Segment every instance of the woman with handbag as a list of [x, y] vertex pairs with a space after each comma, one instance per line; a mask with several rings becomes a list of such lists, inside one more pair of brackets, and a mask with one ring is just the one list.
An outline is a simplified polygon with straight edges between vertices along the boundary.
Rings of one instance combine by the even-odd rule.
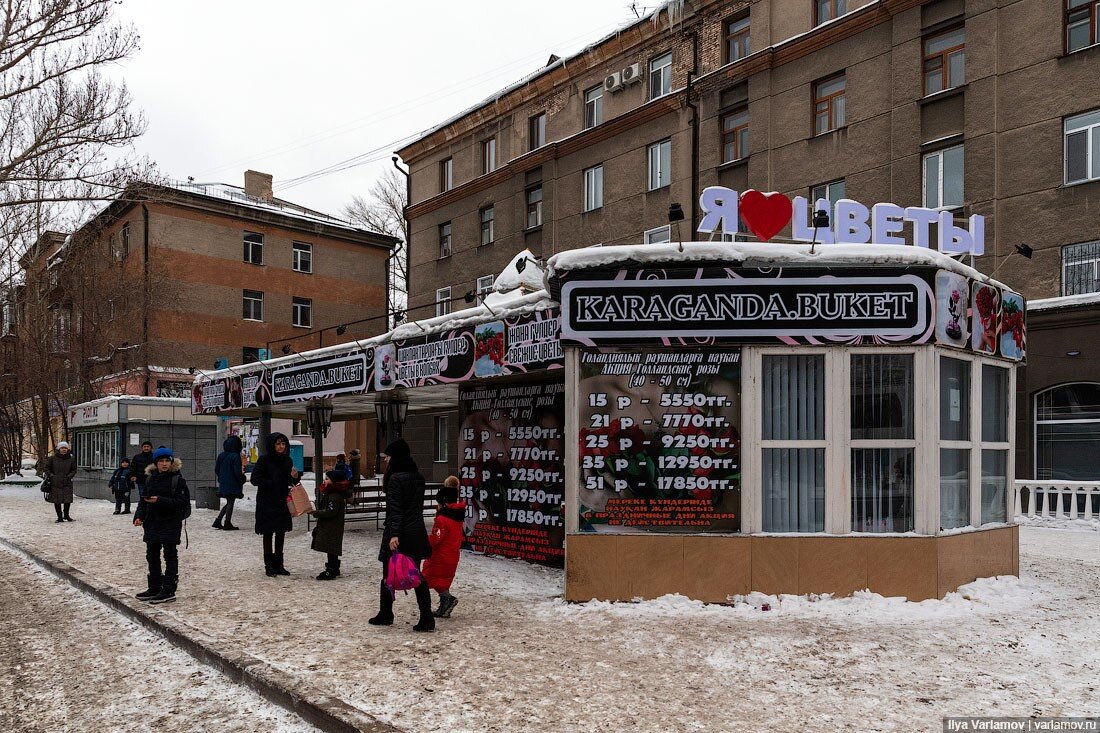
[[287, 502], [291, 487], [298, 483], [299, 477], [289, 453], [289, 441], [285, 435], [276, 432], [271, 434], [266, 441], [266, 453], [259, 458], [252, 472], [250, 482], [257, 487], [255, 522], [255, 533], [263, 536], [265, 573], [269, 577], [291, 574], [285, 569], [283, 553], [285, 533], [293, 529], [293, 521]]
[[[383, 490], [386, 494], [386, 510], [385, 525], [379, 557], [383, 567], [383, 576], [380, 586], [380, 612], [367, 622], [373, 625], [391, 625], [394, 619], [393, 610], [394, 595], [386, 583], [386, 572], [391, 555], [398, 552], [408, 555], [419, 568], [420, 562], [431, 556], [431, 548], [424, 520], [425, 481], [411, 455], [411, 449], [403, 439], [399, 438], [384, 449], [388, 460], [383, 480]], [[432, 613], [430, 591], [427, 583], [421, 576], [421, 582], [414, 590], [420, 614], [419, 622], [414, 626], [414, 631], [423, 632], [435, 631], [435, 620]]]
[[55, 523], [71, 522], [70, 509], [73, 499], [73, 479], [77, 470], [76, 458], [70, 452], [70, 446], [68, 442], [62, 441], [57, 444], [56, 452], [44, 463], [44, 479], [50, 488], [45, 499], [54, 504], [56, 515]]

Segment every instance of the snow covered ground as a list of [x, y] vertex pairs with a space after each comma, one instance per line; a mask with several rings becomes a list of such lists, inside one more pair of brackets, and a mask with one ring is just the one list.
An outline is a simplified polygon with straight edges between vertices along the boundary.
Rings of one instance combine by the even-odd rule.
[[[221, 533], [208, 527], [215, 513], [197, 509], [189, 523], [190, 549], [181, 549], [180, 599], [167, 610], [233, 649], [242, 649], [407, 731], [705, 731], [782, 729], [939, 731], [945, 715], [1095, 715], [1100, 708], [1100, 625], [1100, 534], [1025, 526], [1021, 532], [1021, 579], [982, 580], [941, 601], [911, 603], [864, 594], [848, 599], [746, 597], [733, 606], [708, 606], [675, 596], [638, 604], [565, 604], [561, 598], [562, 572], [464, 552], [453, 591], [461, 600], [453, 616], [429, 636], [411, 633], [416, 608], [412, 596], [398, 596], [396, 625], [378, 629], [365, 624], [378, 605], [378, 534], [367, 521], [345, 537], [344, 578], [323, 584], [312, 579], [324, 563], [301, 528], [287, 537], [287, 565], [293, 577], [268, 579], [263, 574], [259, 539], [250, 531], [251, 516], [240, 512], [234, 521], [247, 531]], [[72, 525], [54, 525], [52, 510], [33, 489], [0, 488], [0, 535], [53, 555], [124, 590], [138, 591], [144, 574], [140, 533], [102, 501], [77, 501]]]

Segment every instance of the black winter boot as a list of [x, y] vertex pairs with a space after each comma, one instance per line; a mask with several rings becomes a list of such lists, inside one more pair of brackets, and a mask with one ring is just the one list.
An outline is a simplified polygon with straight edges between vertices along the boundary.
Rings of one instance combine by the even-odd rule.
[[170, 602], [176, 600], [176, 593], [178, 576], [165, 576], [162, 583], [160, 592], [148, 601], [153, 604], [160, 604]]
[[265, 572], [268, 577], [274, 577], [278, 574], [275, 566], [274, 555], [273, 553], [264, 552], [264, 558]]
[[291, 574], [284, 568], [284, 554], [281, 552], [273, 554], [273, 564], [276, 575], [281, 575], [288, 576]]
[[430, 591], [426, 582], [422, 581], [415, 590], [415, 593], [420, 613], [420, 617], [419, 621], [412, 629], [417, 632], [432, 632], [435, 628], [435, 619], [432, 613]]
[[380, 609], [378, 614], [368, 620], [369, 625], [384, 626], [392, 625], [394, 618], [392, 610], [393, 602], [393, 596], [383, 580], [380, 584]]
[[159, 594], [162, 582], [162, 577], [159, 575], [148, 574], [147, 576], [148, 584], [148, 588], [146, 591], [136, 594], [136, 598], [147, 601]]

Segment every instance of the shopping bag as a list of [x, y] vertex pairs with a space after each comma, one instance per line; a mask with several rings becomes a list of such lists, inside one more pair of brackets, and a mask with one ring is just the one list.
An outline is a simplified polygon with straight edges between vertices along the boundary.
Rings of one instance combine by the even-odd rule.
[[292, 517], [298, 517], [315, 511], [314, 503], [310, 499], [304, 487], [299, 483], [292, 487], [287, 498], [287, 502], [288, 508]]

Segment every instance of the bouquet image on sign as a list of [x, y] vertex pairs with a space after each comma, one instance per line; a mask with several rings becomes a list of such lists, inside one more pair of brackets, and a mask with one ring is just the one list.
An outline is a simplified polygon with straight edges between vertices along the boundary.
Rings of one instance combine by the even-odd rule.
[[396, 353], [394, 345], [390, 343], [376, 347], [374, 357], [375, 375], [375, 389], [380, 391], [391, 389], [395, 386], [396, 366]]
[[1000, 297], [998, 291], [992, 286], [975, 283], [973, 293], [972, 309], [973, 315], [973, 327], [972, 346], [974, 350], [983, 353], [992, 354], [996, 352], [997, 339], [1000, 317]]
[[479, 377], [496, 376], [503, 373], [505, 359], [504, 326], [502, 322], [497, 321], [479, 326], [475, 332], [475, 349], [474, 353], [475, 363], [474, 367], [475, 375]]
[[292, 487], [290, 493], [287, 498], [287, 504], [292, 517], [298, 517], [315, 511], [315, 507], [304, 487], [299, 483]]
[[936, 273], [935, 283], [936, 303], [936, 338], [939, 343], [959, 347], [966, 347], [969, 335], [966, 318], [968, 289], [966, 277], [955, 273], [941, 270]]
[[1014, 360], [1022, 360], [1026, 352], [1026, 336], [1024, 316], [1025, 306], [1023, 298], [1020, 294], [1006, 292], [1003, 296], [1003, 301], [1000, 325], [1000, 351], [1004, 357]]

